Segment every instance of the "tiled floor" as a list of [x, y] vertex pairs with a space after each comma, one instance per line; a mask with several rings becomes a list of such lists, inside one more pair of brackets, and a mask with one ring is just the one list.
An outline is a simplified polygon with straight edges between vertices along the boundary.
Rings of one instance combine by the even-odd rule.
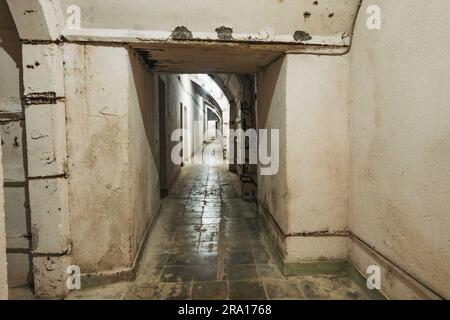
[[160, 216], [148, 239], [136, 281], [73, 292], [69, 298], [76, 299], [367, 299], [366, 291], [344, 276], [321, 276], [285, 277], [279, 272], [263, 242], [254, 204], [248, 203], [240, 199], [237, 191], [238, 179], [234, 174], [228, 172], [222, 164], [208, 166], [190, 166], [183, 168], [182, 173], [171, 191], [170, 196], [163, 200]]

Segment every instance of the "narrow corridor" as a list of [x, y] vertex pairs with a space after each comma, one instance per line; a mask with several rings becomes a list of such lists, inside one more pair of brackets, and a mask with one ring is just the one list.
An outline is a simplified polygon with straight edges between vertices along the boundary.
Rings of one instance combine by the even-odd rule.
[[229, 299], [221, 305], [240, 305], [232, 299], [268, 299], [261, 304], [271, 305], [274, 299], [339, 299], [450, 300], [450, 89], [450, 18], [450, 1], [390, 0], [253, 0], [237, 2], [188, 0], [176, 1], [0, 0], [0, 300], [67, 299], [187, 299], [188, 303], [151, 303], [170, 313], [168, 305], [195, 305], [195, 299]]
[[184, 168], [168, 197], [163, 200], [160, 216], [149, 236], [136, 279], [131, 283], [122, 283], [96, 288], [73, 292], [69, 298], [76, 299], [231, 299], [367, 299], [365, 289], [359, 287], [344, 275], [322, 276], [284, 277], [278, 270], [265, 245], [256, 212], [256, 206], [239, 198], [239, 182], [237, 176], [227, 171], [226, 165], [192, 165]]

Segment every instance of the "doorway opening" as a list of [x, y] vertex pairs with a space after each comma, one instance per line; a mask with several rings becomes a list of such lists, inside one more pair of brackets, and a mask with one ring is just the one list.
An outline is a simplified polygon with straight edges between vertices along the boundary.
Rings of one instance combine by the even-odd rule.
[[[248, 164], [248, 154], [243, 157], [244, 162], [239, 163], [235, 130], [241, 130], [256, 129], [256, 105], [255, 78], [253, 74], [246, 75], [232, 74], [184, 74], [158, 73], [159, 95], [158, 100], [160, 116], [160, 174], [161, 194], [167, 195], [183, 167], [190, 165], [221, 165], [231, 172], [236, 173], [241, 183], [239, 194], [246, 200], [254, 200], [256, 196], [256, 164]], [[246, 140], [246, 153], [250, 152], [248, 146], [249, 140]]]
[[159, 287], [170, 287], [175, 283], [179, 284], [176, 292], [158, 291], [159, 298], [188, 298], [190, 286], [194, 286], [192, 298], [205, 298], [206, 291], [198, 288], [206, 284], [210, 286], [215, 298], [228, 298], [230, 289], [236, 297], [242, 293], [238, 286], [247, 285], [241, 282], [244, 278], [254, 281], [251, 292], [246, 293], [253, 298], [266, 298], [259, 269], [277, 268], [264, 244], [257, 215], [255, 196], [256, 190], [256, 165], [236, 162], [237, 152], [231, 150], [236, 144], [236, 137], [229, 133], [233, 130], [256, 128], [254, 75], [214, 74], [174, 74], [158, 73], [160, 117], [162, 132], [161, 143], [166, 143], [165, 147], [161, 146], [160, 168], [162, 181], [161, 185], [166, 196], [162, 201], [159, 218], [150, 234], [136, 282], [147, 282], [151, 279], [157, 281]]

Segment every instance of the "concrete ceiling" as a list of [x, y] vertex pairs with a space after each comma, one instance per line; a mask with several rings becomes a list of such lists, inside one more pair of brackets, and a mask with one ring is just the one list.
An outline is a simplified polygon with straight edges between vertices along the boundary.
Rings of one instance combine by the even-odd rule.
[[[247, 74], [256, 72], [276, 59], [285, 52], [297, 48], [305, 51], [305, 45], [265, 44], [256, 44], [205, 42], [184, 41], [186, 42], [131, 43], [129, 45], [141, 55], [150, 67], [156, 71], [172, 73], [226, 73]], [[322, 50], [333, 50], [330, 46]], [[312, 50], [309, 44], [307, 49]]]

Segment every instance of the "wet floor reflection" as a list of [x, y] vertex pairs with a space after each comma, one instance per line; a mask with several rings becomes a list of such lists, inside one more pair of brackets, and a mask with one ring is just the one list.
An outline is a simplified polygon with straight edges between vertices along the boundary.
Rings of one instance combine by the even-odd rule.
[[148, 238], [136, 280], [73, 293], [71, 298], [78, 299], [100, 298], [123, 299], [362, 299], [366, 298], [365, 292], [344, 276], [319, 276], [285, 277], [280, 273], [264, 243], [256, 212], [255, 204], [243, 201], [239, 196], [239, 181], [237, 176], [227, 171], [226, 165], [194, 165], [185, 167], [170, 192], [168, 197], [163, 200], [159, 218]]

